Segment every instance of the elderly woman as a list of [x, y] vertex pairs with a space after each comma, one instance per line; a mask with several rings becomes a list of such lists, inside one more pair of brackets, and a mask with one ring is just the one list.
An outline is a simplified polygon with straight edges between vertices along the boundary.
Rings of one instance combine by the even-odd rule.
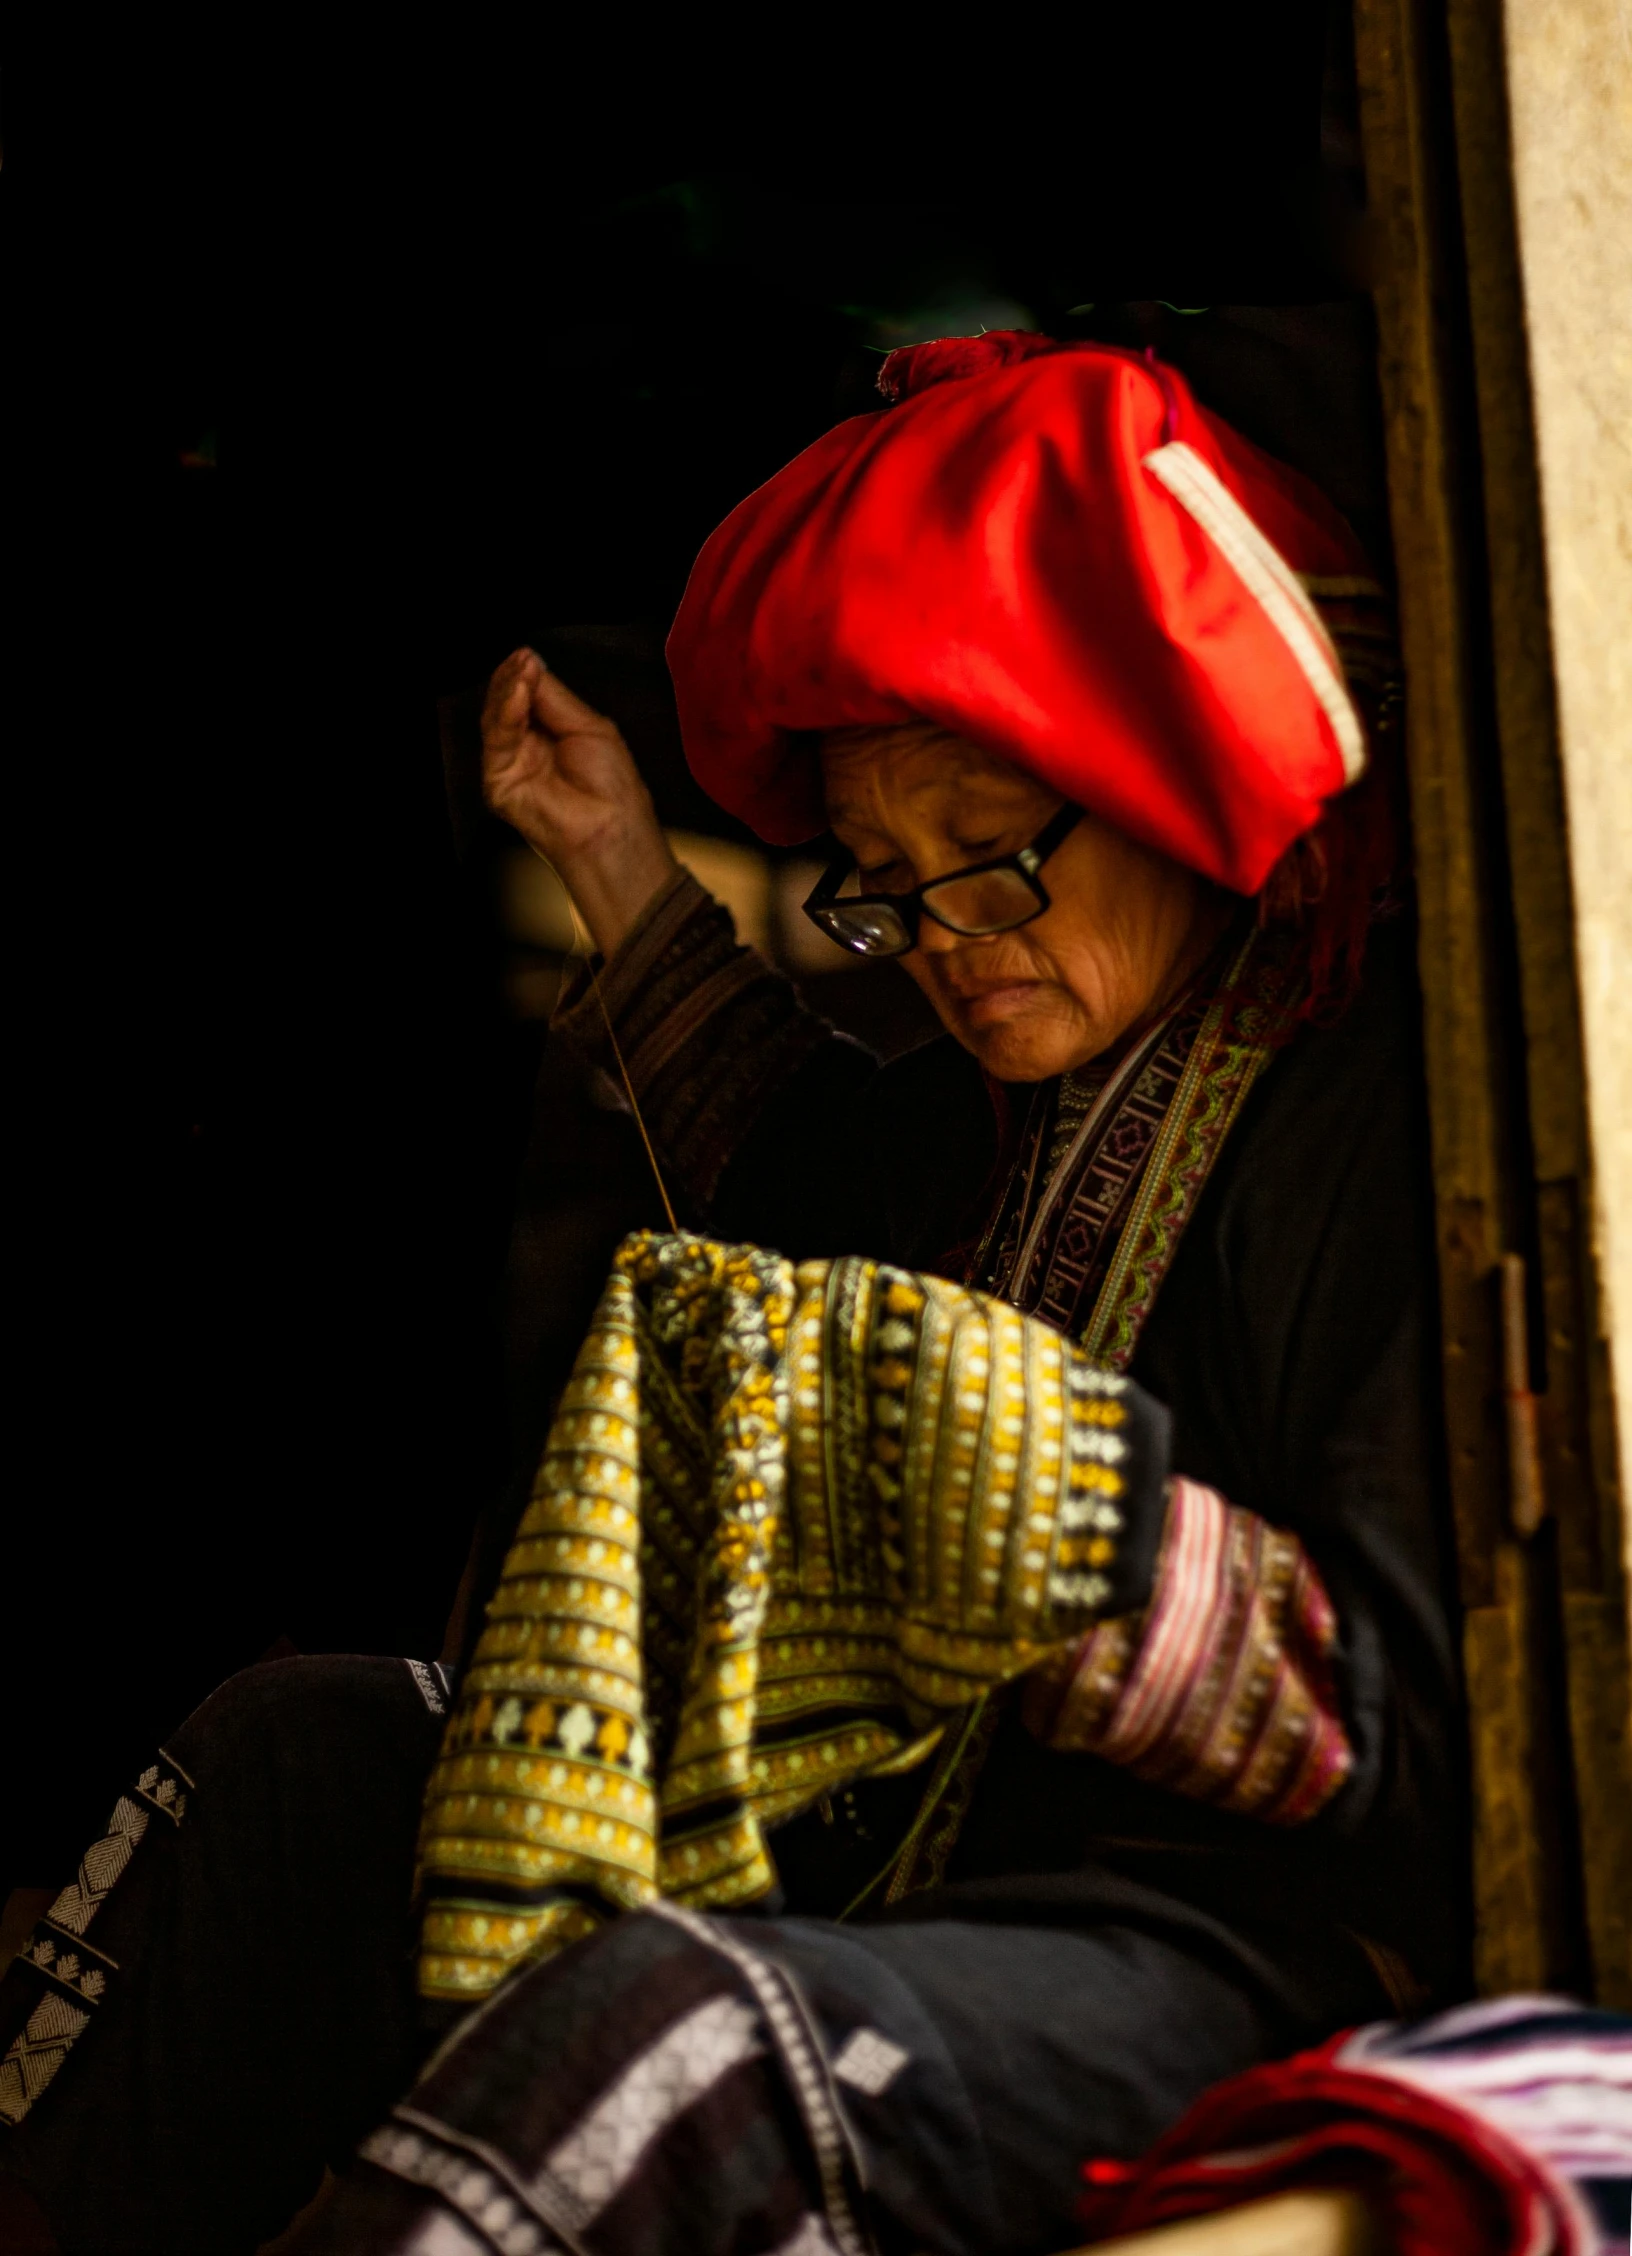
[[[1085, 1633], [944, 1737], [935, 1760], [849, 1783], [772, 1832], [776, 1889], [728, 1916], [653, 1911], [515, 1974], [464, 2021], [449, 1978], [442, 2050], [297, 2237], [302, 2247], [366, 2250], [1054, 2250], [1071, 2244], [1081, 2163], [1141, 2152], [1210, 2081], [1336, 2028], [1445, 1993], [1460, 1980], [1463, 1819], [1434, 1404], [1433, 1271], [1406, 933], [1374, 918], [1392, 873], [1385, 779], [1387, 626], [1351, 535], [1315, 492], [1198, 407], [1172, 372], [1123, 354], [1010, 335], [915, 348], [885, 365], [886, 412], [842, 425], [744, 503], [703, 551], [669, 645], [689, 758], [718, 801], [779, 844], [831, 831], [840, 849], [807, 913], [858, 955], [900, 957], [947, 1034], [885, 1068], [816, 1018], [673, 860], [618, 731], [523, 650], [493, 676], [484, 724], [489, 800], [563, 874], [601, 956], [557, 1024], [627, 1086], [687, 1226], [800, 1258], [866, 1255], [997, 1296], [1124, 1381], [1128, 1524]], [[71, 1929], [126, 1971], [83, 2058], [34, 2010], [9, 2063], [51, 2097], [11, 2104], [13, 2155], [67, 2248], [253, 2246], [407, 2084], [423, 2043], [405, 1982], [408, 1841], [446, 1687], [392, 1663], [285, 1663], [225, 1688], [128, 1804], [135, 1885]]]

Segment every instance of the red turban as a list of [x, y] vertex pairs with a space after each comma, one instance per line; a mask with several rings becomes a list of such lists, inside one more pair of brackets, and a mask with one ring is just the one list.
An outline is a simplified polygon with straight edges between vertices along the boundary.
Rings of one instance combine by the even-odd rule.
[[744, 501], [708, 540], [694, 568], [667, 646], [686, 752], [702, 787], [770, 843], [795, 844], [825, 828], [818, 763], [806, 731], [926, 719], [1006, 758], [1135, 838], [1246, 894], [1365, 764], [1364, 733], [1310, 593], [1355, 595], [1368, 566], [1349, 527], [1304, 478], [1262, 454], [1195, 401], [1177, 372], [1124, 351], [1015, 332], [924, 344], [889, 356], [880, 381], [893, 406], [837, 425]]

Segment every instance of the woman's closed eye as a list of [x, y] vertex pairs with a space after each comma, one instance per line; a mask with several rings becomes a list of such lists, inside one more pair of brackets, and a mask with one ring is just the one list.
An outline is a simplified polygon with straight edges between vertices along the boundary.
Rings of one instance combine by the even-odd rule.
[[983, 839], [959, 841], [949, 847], [946, 859], [925, 879], [920, 881], [908, 864], [898, 858], [887, 863], [873, 866], [858, 865], [856, 873], [859, 889], [880, 892], [904, 892], [912, 890], [917, 882], [926, 882], [997, 857], [1004, 851], [1006, 834], [999, 833]]
[[855, 873], [858, 890], [870, 892], [905, 892], [911, 890], [915, 882], [910, 866], [898, 859], [883, 864], [868, 866], [858, 864]]

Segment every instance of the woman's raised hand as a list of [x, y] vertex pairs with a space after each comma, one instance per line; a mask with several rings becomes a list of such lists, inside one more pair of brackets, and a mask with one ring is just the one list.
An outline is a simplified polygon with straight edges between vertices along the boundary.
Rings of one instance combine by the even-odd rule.
[[611, 954], [676, 867], [657, 820], [653, 803], [616, 726], [576, 697], [529, 648], [516, 651], [493, 673], [482, 719], [484, 795], [489, 805], [555, 866], [578, 906], [600, 951]]

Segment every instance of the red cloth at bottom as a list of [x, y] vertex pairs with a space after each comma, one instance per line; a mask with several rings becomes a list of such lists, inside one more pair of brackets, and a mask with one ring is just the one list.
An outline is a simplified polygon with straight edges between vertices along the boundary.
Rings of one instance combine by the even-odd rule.
[[1082, 2214], [1091, 2242], [1140, 2231], [1191, 2216], [1220, 2212], [1292, 2188], [1335, 2184], [1368, 2196], [1397, 2256], [1590, 2256], [1599, 2241], [1591, 2220], [1564, 2181], [1488, 2122], [1417, 2088], [1332, 2064], [1347, 2035], [1315, 2051], [1252, 2070], [1216, 2086], [1138, 2164], [1085, 2163]]

